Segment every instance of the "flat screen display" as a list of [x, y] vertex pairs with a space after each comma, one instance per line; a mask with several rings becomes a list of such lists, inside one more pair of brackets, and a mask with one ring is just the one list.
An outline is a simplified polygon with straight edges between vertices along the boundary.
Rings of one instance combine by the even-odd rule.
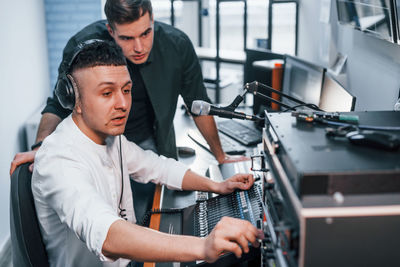
[[[308, 104], [312, 104], [319, 105], [322, 84], [325, 69], [321, 67], [292, 56], [286, 56], [285, 60], [285, 64], [283, 77], [283, 81], [282, 92], [291, 96]], [[297, 104], [283, 97], [282, 102], [291, 106], [295, 106]]]
[[338, 21], [342, 24], [351, 26], [376, 37], [382, 39], [392, 42], [397, 42], [397, 35], [393, 10], [394, 4], [393, 0], [337, 0]]
[[346, 112], [353, 111], [355, 107], [356, 98], [352, 95], [338, 82], [330, 75], [326, 74], [324, 78], [319, 106], [323, 110], [329, 112]]
[[397, 43], [400, 44], [400, 0], [396, 0], [396, 5], [395, 12], [397, 23]]

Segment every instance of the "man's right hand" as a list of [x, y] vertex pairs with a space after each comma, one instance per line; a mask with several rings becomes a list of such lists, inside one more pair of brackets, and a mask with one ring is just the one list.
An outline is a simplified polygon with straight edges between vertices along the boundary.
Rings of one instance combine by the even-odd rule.
[[29, 167], [29, 169], [32, 173], [33, 169], [33, 163], [36, 152], [36, 150], [32, 150], [34, 151], [23, 152], [21, 153], [17, 153], [13, 160], [11, 164], [10, 171], [10, 177], [18, 166], [25, 163], [29, 162], [33, 162], [32, 163]]
[[206, 237], [204, 252], [206, 261], [211, 263], [216, 261], [219, 256], [227, 252], [233, 252], [239, 259], [243, 253], [249, 253], [249, 242], [255, 247], [259, 246], [257, 239], [263, 239], [263, 233], [255, 227], [248, 221], [238, 219], [229, 217], [223, 217], [218, 223], [207, 238]]

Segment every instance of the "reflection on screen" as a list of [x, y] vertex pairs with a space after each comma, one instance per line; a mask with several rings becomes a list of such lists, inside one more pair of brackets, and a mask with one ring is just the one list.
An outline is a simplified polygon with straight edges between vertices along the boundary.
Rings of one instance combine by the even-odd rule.
[[353, 96], [335, 80], [328, 75], [325, 75], [319, 106], [322, 110], [329, 112], [333, 112], [337, 111], [344, 112], [353, 111], [354, 109], [356, 98]]
[[367, 32], [379, 38], [394, 42], [393, 25], [393, 19], [391, 15], [391, 0], [337, 0], [338, 19], [340, 23], [350, 25], [355, 28], [362, 31]]
[[[283, 83], [283, 93], [287, 94], [297, 99], [309, 104], [313, 104], [318, 105], [320, 98], [324, 70], [323, 68], [304, 61], [297, 58], [296, 57], [286, 56], [284, 72]], [[287, 99], [283, 98], [283, 102], [291, 106], [297, 105], [296, 104]]]

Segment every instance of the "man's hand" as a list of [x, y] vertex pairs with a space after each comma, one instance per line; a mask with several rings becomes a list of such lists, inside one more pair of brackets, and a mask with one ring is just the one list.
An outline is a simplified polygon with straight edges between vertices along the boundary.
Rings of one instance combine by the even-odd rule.
[[33, 163], [36, 152], [36, 150], [32, 150], [34, 151], [23, 152], [21, 153], [17, 153], [13, 160], [11, 164], [10, 171], [10, 176], [12, 175], [16, 168], [20, 165], [28, 162], [32, 162], [32, 163], [29, 167], [29, 169], [32, 173], [33, 169]]
[[227, 217], [223, 217], [215, 227], [205, 241], [204, 253], [205, 257], [204, 257], [207, 262], [215, 262], [222, 253], [229, 252], [233, 252], [239, 259], [243, 253], [249, 253], [249, 242], [255, 247], [260, 246], [256, 238], [262, 239], [263, 235], [262, 231], [253, 226], [250, 222], [234, 218]]
[[219, 164], [230, 163], [242, 161], [246, 161], [251, 159], [245, 156], [232, 156], [225, 153], [224, 152], [224, 157], [218, 158], [217, 159], [217, 160]]
[[244, 190], [248, 190], [254, 183], [254, 178], [252, 174], [237, 174], [224, 181], [217, 184], [217, 189], [216, 187], [215, 193], [222, 194], [227, 194], [231, 193], [236, 189]]

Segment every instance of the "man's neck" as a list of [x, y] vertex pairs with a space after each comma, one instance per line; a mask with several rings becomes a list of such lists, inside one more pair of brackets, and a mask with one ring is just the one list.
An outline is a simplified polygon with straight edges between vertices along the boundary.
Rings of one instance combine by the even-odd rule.
[[102, 134], [92, 129], [85, 123], [80, 114], [73, 113], [72, 115], [72, 119], [81, 132], [85, 135], [91, 140], [95, 143], [99, 145], [106, 145], [105, 140], [107, 137], [107, 135]]

